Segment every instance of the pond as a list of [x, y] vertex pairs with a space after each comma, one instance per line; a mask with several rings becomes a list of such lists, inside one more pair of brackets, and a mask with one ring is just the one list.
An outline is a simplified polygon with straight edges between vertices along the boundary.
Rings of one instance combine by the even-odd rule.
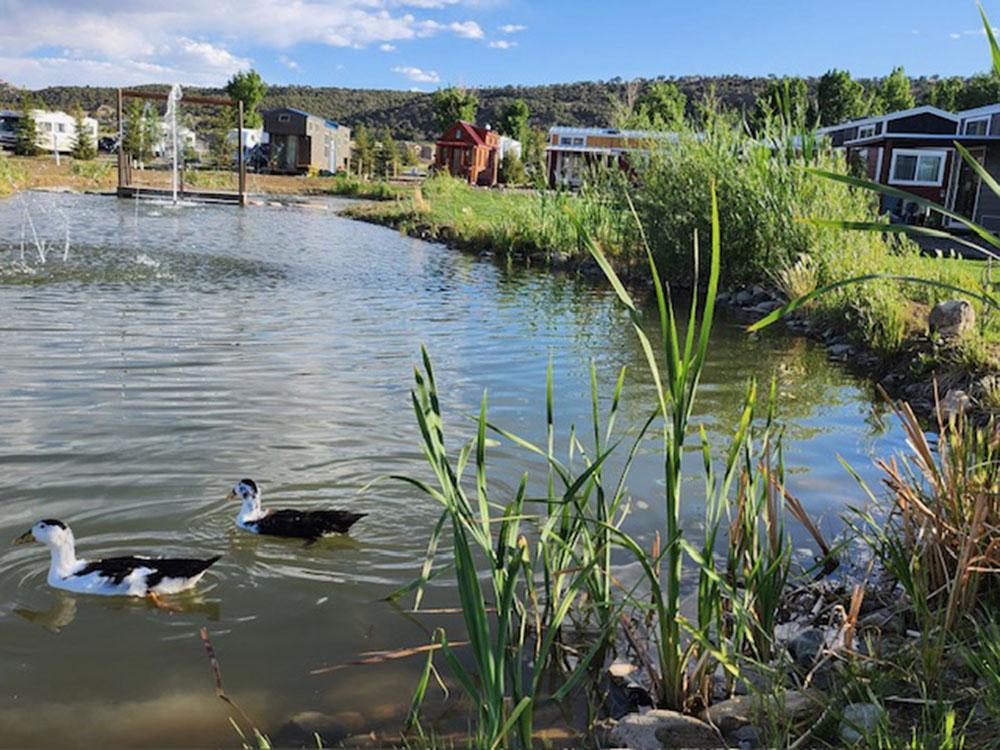
[[[312, 675], [311, 670], [354, 660], [363, 652], [423, 645], [435, 625], [459, 629], [456, 619], [410, 616], [380, 600], [416, 575], [439, 510], [432, 501], [400, 483], [370, 481], [392, 473], [428, 478], [408, 397], [421, 343], [431, 355], [456, 447], [487, 388], [492, 421], [533, 440], [544, 438], [545, 367], [553, 361], [556, 413], [563, 447], [571, 424], [584, 428], [589, 418], [589, 362], [596, 363], [605, 408], [619, 367], [629, 367], [620, 424], [634, 430], [649, 414], [650, 387], [633, 334], [608, 289], [572, 277], [514, 268], [337, 216], [338, 199], [311, 207], [174, 207], [91, 196], [25, 194], [0, 202], [0, 540], [5, 544], [40, 518], [59, 518], [72, 525], [83, 557], [128, 553], [223, 554], [196, 593], [177, 598], [179, 611], [167, 612], [142, 602], [62, 594], [46, 587], [47, 552], [39, 545], [3, 549], [0, 568], [0, 747], [203, 746], [236, 744], [197, 633], [202, 625], [211, 632], [228, 692], [272, 735], [300, 710], [336, 715], [348, 730], [394, 737], [423, 661], [421, 657]], [[778, 378], [790, 490], [832, 536], [847, 505], [864, 501], [838, 455], [873, 480], [872, 460], [902, 446], [900, 430], [873, 405], [871, 392], [805, 340], [777, 331], [750, 340], [736, 321], [721, 317], [715, 330], [695, 417], [722, 446], [735, 422], [747, 378]], [[234, 482], [245, 475], [261, 484], [266, 506], [346, 507], [368, 513], [349, 535], [314, 545], [255, 537], [234, 528], [235, 506], [222, 500]], [[662, 472], [651, 436], [632, 471], [630, 531], [648, 538], [662, 525]], [[541, 482], [545, 474], [523, 451], [503, 441], [489, 452], [492, 488], [501, 499], [529, 468]], [[695, 531], [702, 515], [700, 457], [692, 451], [685, 521]], [[432, 606], [455, 604], [444, 575], [428, 597]], [[809, 537], [790, 523], [798, 547], [809, 547]]]

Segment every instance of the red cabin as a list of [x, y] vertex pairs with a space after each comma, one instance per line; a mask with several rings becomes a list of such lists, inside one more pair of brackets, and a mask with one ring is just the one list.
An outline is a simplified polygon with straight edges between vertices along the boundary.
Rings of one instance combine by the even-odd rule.
[[448, 128], [436, 144], [435, 166], [438, 170], [466, 180], [472, 185], [495, 186], [498, 181], [500, 136], [488, 128], [479, 127], [467, 122], [457, 121]]

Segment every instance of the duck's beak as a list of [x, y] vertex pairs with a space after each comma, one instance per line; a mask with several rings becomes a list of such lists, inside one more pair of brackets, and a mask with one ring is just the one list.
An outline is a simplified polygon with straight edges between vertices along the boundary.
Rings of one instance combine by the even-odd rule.
[[230, 490], [230, 491], [224, 500], [229, 501], [240, 501], [241, 499], [239, 495], [234, 490]]
[[34, 542], [35, 540], [33, 533], [31, 529], [23, 534], [12, 541], [12, 546], [21, 545]]

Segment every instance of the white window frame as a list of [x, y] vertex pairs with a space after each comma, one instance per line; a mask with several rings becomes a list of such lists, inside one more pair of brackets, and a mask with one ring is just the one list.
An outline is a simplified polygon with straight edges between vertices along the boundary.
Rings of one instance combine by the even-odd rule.
[[876, 129], [877, 129], [875, 124], [872, 124], [859, 127], [857, 137], [859, 139], [863, 139], [873, 137], [876, 135]]
[[[893, 149], [889, 175], [889, 185], [901, 185], [935, 187], [942, 185], [948, 154], [948, 150], [914, 149]], [[916, 176], [919, 172], [919, 160], [921, 156], [940, 157], [938, 174], [935, 181], [909, 180], [898, 180], [894, 177], [898, 158], [900, 156], [917, 156], [918, 162], [914, 171]]]
[[969, 125], [973, 123], [986, 122], [986, 129], [983, 135], [989, 135], [990, 131], [990, 122], [991, 118], [988, 116], [970, 118], [964, 121], [962, 128], [962, 135], [969, 135], [968, 129]]
[[283, 114], [278, 114], [277, 119], [278, 123], [288, 123], [292, 120], [290, 114], [282, 113]]

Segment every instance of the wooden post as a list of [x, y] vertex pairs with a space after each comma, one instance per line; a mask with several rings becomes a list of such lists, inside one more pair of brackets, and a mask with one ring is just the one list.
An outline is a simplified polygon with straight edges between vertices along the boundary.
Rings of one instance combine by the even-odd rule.
[[118, 143], [117, 163], [118, 169], [118, 191], [120, 195], [124, 180], [124, 146], [123, 142], [124, 138], [123, 107], [123, 93], [121, 88], [118, 88], [117, 93]]
[[241, 99], [238, 103], [238, 136], [237, 140], [238, 150], [239, 190], [239, 202], [241, 206], [245, 206], [247, 202], [246, 189], [246, 167], [245, 163], [243, 134], [244, 126], [244, 105]]

